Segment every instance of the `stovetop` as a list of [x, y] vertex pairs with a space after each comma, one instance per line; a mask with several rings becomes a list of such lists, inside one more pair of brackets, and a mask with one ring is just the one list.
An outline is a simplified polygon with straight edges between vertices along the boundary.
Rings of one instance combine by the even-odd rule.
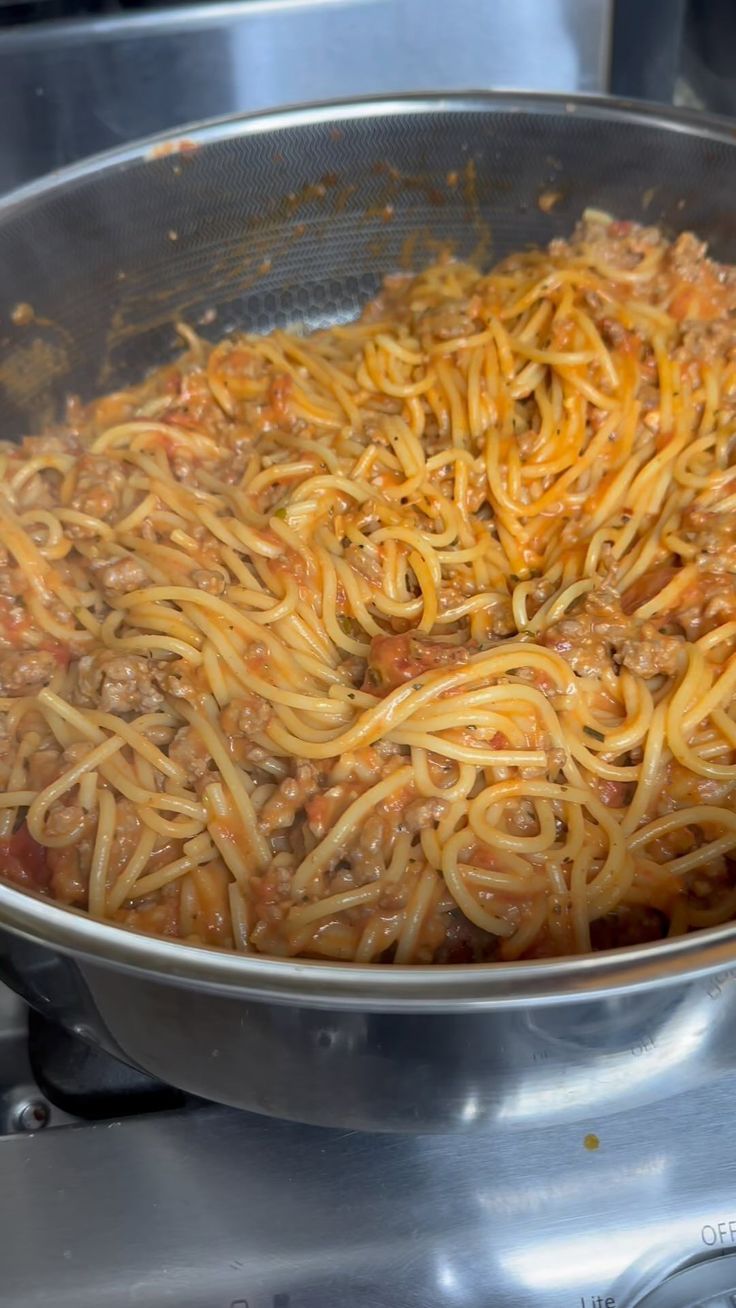
[[[547, 1129], [524, 1125], [446, 1136], [369, 1136], [275, 1122], [196, 1101], [118, 1064], [34, 1016], [0, 986], [0, 1304], [6, 1308], [360, 1308], [655, 1308], [736, 1308], [736, 1133], [731, 1131], [734, 1077], [634, 1112]], [[444, 0], [258, 0], [147, 12], [144, 0], [0, 0], [0, 22], [87, 14], [58, 27], [31, 22], [0, 34], [0, 120], [9, 125], [0, 154], [0, 191], [87, 153], [197, 117], [341, 95], [491, 85], [568, 90], [614, 90], [671, 99], [680, 48], [655, 35], [679, 33], [682, 0], [605, 0], [457, 0], [449, 24]], [[736, 105], [730, 69], [720, 70], [714, 15], [728, 0], [711, 0], [709, 29], [693, 3], [686, 6], [694, 26], [683, 98], [724, 110]]]
[[0, 1300], [4, 1308], [128, 1308], [455, 1308], [625, 1308], [636, 1303], [651, 1308], [736, 1305], [736, 1138], [731, 1130], [734, 1078], [723, 1078], [704, 1090], [671, 1098], [652, 1108], [554, 1129], [507, 1127], [450, 1136], [369, 1135], [299, 1126], [215, 1107], [159, 1085], [30, 1016], [8, 991], [0, 991]]

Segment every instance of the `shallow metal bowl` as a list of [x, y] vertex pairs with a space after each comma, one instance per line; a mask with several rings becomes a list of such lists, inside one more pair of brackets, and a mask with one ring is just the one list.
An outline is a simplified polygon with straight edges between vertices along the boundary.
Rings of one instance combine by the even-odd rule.
[[[591, 100], [497, 94], [403, 98], [296, 109], [186, 128], [176, 141], [158, 139], [116, 151], [29, 186], [0, 202], [0, 415], [5, 436], [31, 430], [58, 411], [70, 390], [88, 396], [130, 381], [177, 352], [174, 320], [184, 318], [216, 336], [236, 326], [258, 331], [298, 320], [313, 326], [351, 318], [389, 270], [427, 263], [441, 246], [485, 263], [570, 230], [586, 205], [704, 235], [722, 258], [736, 260], [736, 136], [727, 122]], [[301, 1120], [379, 1129], [464, 1127], [490, 1119], [515, 1122], [589, 1116], [685, 1089], [731, 1061], [736, 1015], [736, 925], [660, 943], [581, 958], [472, 967], [366, 967], [244, 956], [144, 937], [0, 886], [0, 973], [34, 1004], [165, 1081], [222, 1102]], [[31, 304], [34, 313], [11, 313], [17, 303]]]

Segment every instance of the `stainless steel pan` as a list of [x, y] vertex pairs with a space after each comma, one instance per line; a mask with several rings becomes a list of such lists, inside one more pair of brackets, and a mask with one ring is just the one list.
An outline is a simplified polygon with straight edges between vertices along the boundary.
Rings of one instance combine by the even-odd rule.
[[[90, 394], [131, 380], [176, 351], [175, 318], [215, 320], [205, 329], [218, 334], [236, 325], [259, 330], [297, 319], [314, 324], [351, 317], [387, 271], [429, 260], [439, 242], [486, 261], [568, 230], [586, 204], [703, 234], [723, 258], [736, 260], [736, 133], [729, 123], [602, 102], [510, 94], [398, 99], [293, 110], [189, 128], [178, 142], [148, 142], [101, 157], [27, 188], [0, 203], [0, 407], [5, 435], [19, 434], [58, 409], [69, 390]], [[0, 973], [34, 1004], [126, 1059], [173, 1084], [225, 1103], [307, 1121], [379, 1129], [468, 1127], [492, 1117], [512, 1125], [527, 1120], [584, 1119], [686, 1088], [736, 1062], [736, 926], [594, 957], [485, 967], [371, 968], [246, 957], [134, 935], [0, 886]], [[13, 324], [10, 310], [18, 301], [32, 304], [34, 321]], [[538, 201], [551, 190], [557, 199], [549, 212]]]

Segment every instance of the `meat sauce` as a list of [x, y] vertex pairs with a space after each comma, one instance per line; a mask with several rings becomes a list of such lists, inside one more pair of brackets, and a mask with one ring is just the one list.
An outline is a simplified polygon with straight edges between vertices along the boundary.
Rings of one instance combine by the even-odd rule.
[[[186, 328], [187, 353], [136, 388], [68, 409], [67, 421], [0, 453], [4, 469], [0, 524], [0, 773], [6, 789], [43, 793], [68, 772], [66, 791], [18, 812], [15, 832], [0, 841], [0, 876], [17, 886], [146, 931], [267, 954], [387, 963], [475, 963], [585, 950], [641, 943], [736, 915], [736, 743], [731, 668], [736, 655], [736, 270], [710, 259], [701, 241], [589, 212], [570, 239], [515, 256], [487, 274], [445, 258], [419, 274], [393, 277], [359, 321], [311, 334], [233, 335], [212, 348]], [[682, 692], [678, 713], [666, 717], [652, 784], [650, 724]], [[89, 889], [102, 812], [114, 825], [114, 841]], [[85, 773], [85, 758], [112, 736], [113, 752]]]

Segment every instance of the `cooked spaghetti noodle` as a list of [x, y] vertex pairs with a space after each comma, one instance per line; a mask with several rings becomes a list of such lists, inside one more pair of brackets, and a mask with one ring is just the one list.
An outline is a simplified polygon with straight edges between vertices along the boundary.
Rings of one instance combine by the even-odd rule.
[[196, 942], [270, 954], [404, 964], [515, 959], [580, 952], [683, 932], [736, 917], [736, 270], [716, 265], [690, 234], [670, 245], [659, 232], [590, 212], [570, 241], [508, 259], [487, 275], [448, 259], [415, 276], [393, 277], [358, 322], [313, 333], [231, 337], [212, 348], [186, 329], [187, 354], [136, 389], [71, 409], [64, 426], [0, 449], [0, 872], [16, 884], [110, 921]]

